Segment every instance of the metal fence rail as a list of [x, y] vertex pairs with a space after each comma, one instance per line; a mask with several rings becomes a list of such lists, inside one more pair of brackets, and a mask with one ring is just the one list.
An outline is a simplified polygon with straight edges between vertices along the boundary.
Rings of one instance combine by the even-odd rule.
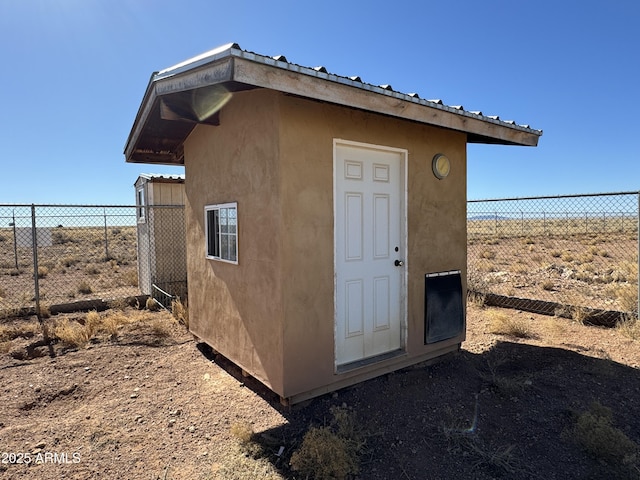
[[[541, 310], [569, 308], [576, 312], [586, 309], [612, 310], [634, 315], [638, 315], [639, 240], [638, 236], [640, 192], [613, 193], [479, 200], [469, 200], [467, 207], [468, 248], [468, 285], [470, 290], [509, 298], [512, 307], [524, 306], [526, 300], [539, 300]], [[543, 311], [552, 314], [558, 311]]]
[[186, 291], [186, 268], [183, 206], [154, 206], [22, 205], [0, 205], [0, 316], [25, 309], [39, 310], [50, 306], [91, 299], [112, 299], [151, 293], [151, 283], [169, 282], [180, 285], [181, 291]]

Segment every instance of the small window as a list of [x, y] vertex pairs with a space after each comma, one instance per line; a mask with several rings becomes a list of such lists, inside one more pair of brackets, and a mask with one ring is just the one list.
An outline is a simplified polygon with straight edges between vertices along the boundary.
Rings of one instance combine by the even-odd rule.
[[207, 258], [220, 260], [237, 263], [237, 203], [230, 203], [226, 204], [205, 206], [206, 242], [206, 254]]
[[137, 218], [139, 223], [144, 223], [145, 221], [145, 210], [144, 193], [144, 189], [140, 187], [137, 191]]

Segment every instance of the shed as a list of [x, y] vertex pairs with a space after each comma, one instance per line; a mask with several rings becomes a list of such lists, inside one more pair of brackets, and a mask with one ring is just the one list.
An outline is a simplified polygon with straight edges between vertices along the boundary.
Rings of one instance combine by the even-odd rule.
[[138, 274], [138, 284], [142, 293], [153, 297], [166, 304], [170, 298], [176, 297], [185, 298], [187, 291], [186, 255], [184, 209], [184, 175], [156, 174], [140, 174], [134, 184], [136, 203]]
[[374, 86], [359, 78], [334, 75], [322, 67], [309, 68], [289, 62], [284, 56], [270, 57], [243, 50], [236, 44], [228, 44], [152, 75], [124, 150], [128, 162], [184, 165], [190, 328], [194, 334], [289, 402], [294, 403], [457, 350], [465, 338], [466, 236], [466, 144], [471, 143], [535, 146], [542, 132], [523, 125], [395, 91], [390, 85]]

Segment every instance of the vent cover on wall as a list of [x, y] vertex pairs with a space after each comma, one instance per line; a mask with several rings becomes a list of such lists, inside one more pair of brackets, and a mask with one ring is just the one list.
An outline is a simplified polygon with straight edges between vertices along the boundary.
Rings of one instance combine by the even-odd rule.
[[433, 343], [452, 338], [464, 332], [465, 325], [463, 298], [462, 294], [461, 271], [454, 271], [425, 274], [425, 344]]

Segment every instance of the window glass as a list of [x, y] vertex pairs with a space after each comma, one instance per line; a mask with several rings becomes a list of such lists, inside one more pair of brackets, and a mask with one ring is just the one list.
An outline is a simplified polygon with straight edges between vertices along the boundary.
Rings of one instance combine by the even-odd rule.
[[232, 204], [212, 205], [205, 207], [207, 257], [237, 263], [237, 203]]

